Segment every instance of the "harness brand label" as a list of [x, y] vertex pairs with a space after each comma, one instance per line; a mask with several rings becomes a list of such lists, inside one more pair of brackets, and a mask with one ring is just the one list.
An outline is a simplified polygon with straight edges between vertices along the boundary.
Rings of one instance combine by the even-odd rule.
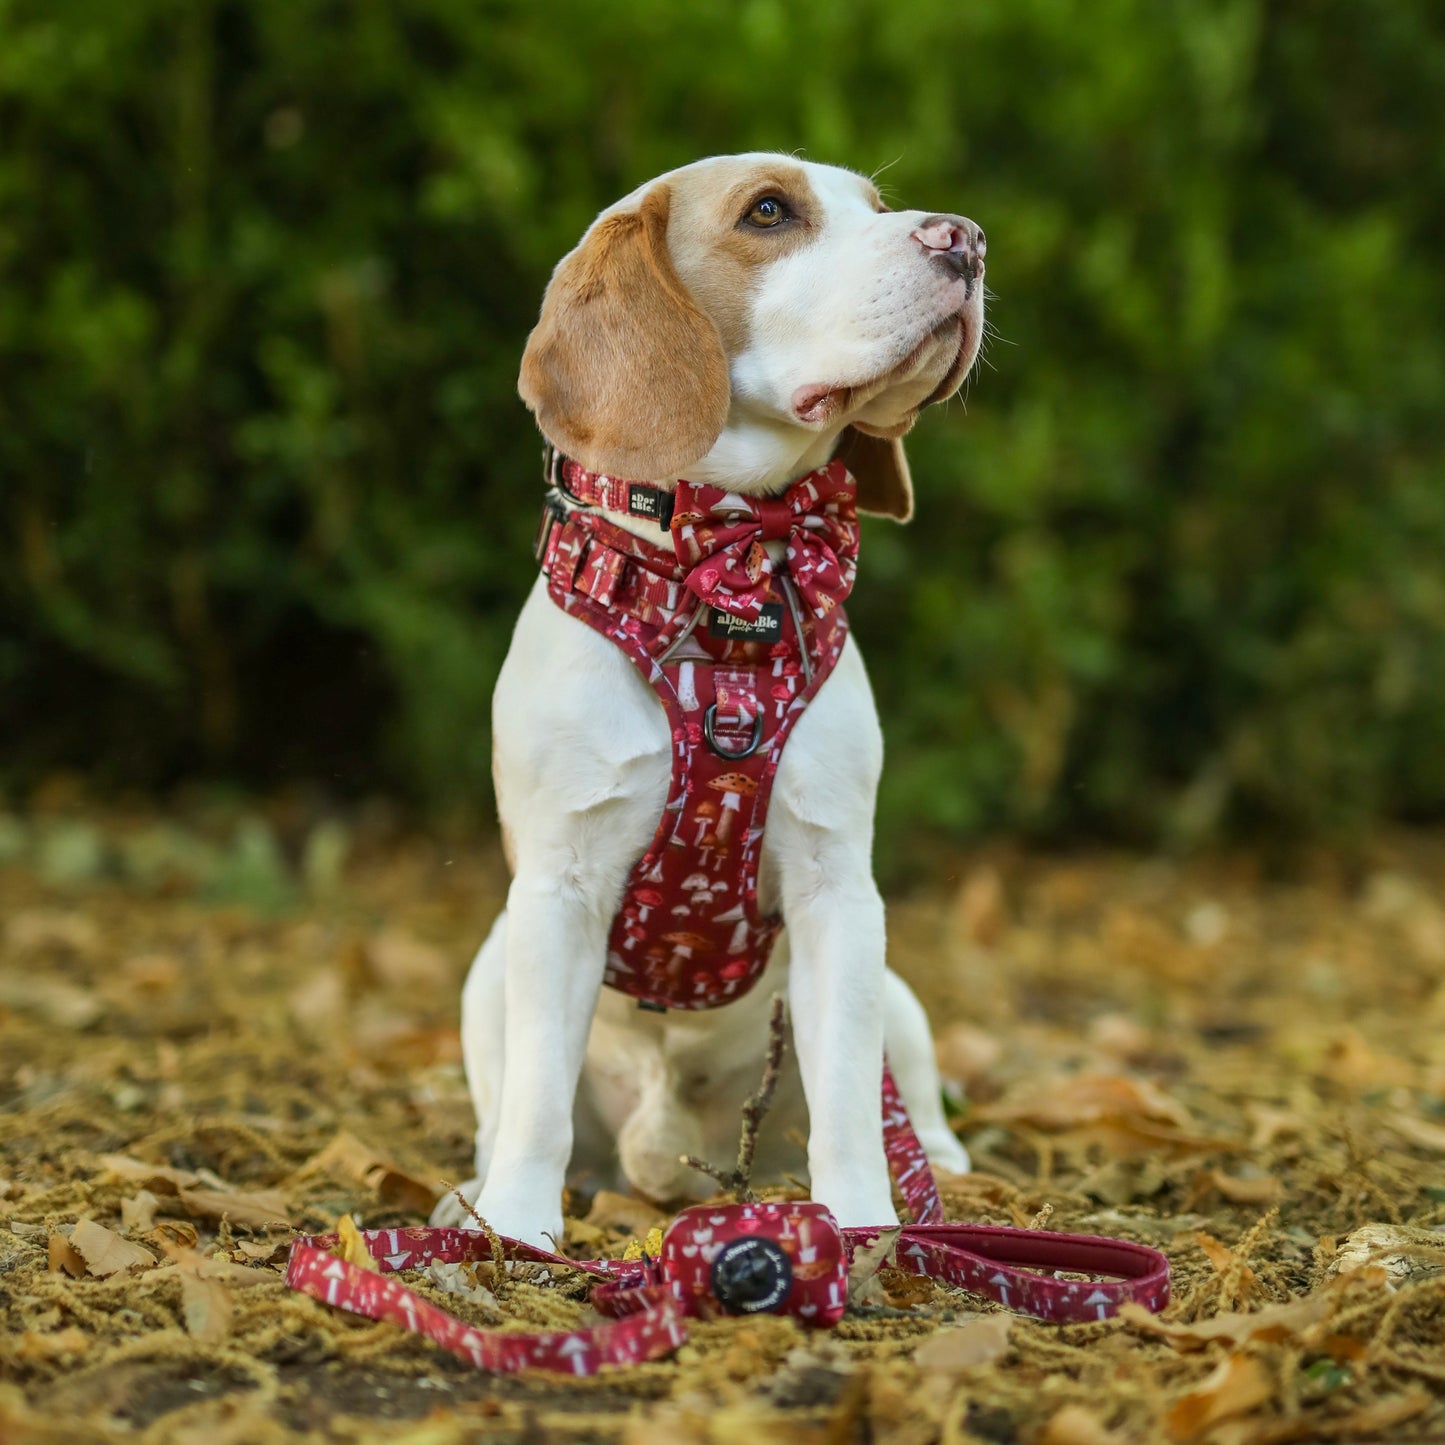
[[746, 619], [713, 607], [708, 628], [712, 636], [723, 639], [756, 642], [772, 642], [781, 640], [782, 634], [783, 607], [781, 603], [765, 603], [757, 619]]
[[657, 520], [661, 518], [661, 493], [656, 489], [642, 484], [629, 484], [628, 493], [628, 511], [630, 515]]

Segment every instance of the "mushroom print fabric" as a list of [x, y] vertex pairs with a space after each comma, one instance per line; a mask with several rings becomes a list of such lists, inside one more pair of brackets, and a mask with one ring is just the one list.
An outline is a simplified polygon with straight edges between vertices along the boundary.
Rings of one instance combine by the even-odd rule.
[[[555, 604], [611, 639], [635, 663], [666, 711], [673, 742], [671, 780], [658, 832], [631, 874], [609, 940], [605, 982], [655, 1008], [702, 1009], [723, 1004], [745, 993], [760, 978], [783, 920], [759, 914], [758, 864], [769, 795], [786, 737], [839, 658], [849, 629], [842, 603], [852, 585], [858, 545], [854, 482], [839, 462], [795, 482], [778, 502], [753, 502], [716, 489], [680, 484], [667, 548], [649, 544], [590, 510], [545, 517], [539, 557]], [[574, 486], [596, 492], [599, 479], [568, 460], [563, 475]], [[785, 545], [785, 568], [767, 558], [768, 540]]]

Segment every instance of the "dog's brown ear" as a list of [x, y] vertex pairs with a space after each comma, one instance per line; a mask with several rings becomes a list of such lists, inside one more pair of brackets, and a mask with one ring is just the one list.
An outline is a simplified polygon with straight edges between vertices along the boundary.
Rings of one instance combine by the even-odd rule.
[[851, 425], [845, 428], [835, 455], [842, 460], [857, 482], [857, 506], [861, 511], [890, 517], [906, 523], [913, 515], [913, 493], [911, 475], [901, 435], [889, 438], [870, 435]]
[[674, 476], [711, 450], [726, 421], [730, 394], [727, 361], [716, 326], [691, 298], [672, 265], [666, 240], [670, 196], [666, 184], [651, 186], [635, 209], [602, 217], [556, 269], [523, 356], [518, 389], [545, 436], [564, 453], [594, 471], [645, 480]]

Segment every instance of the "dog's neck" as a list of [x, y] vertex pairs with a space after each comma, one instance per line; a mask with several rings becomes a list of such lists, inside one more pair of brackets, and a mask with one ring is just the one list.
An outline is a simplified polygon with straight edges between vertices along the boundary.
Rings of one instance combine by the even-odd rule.
[[[671, 491], [680, 480], [710, 484], [747, 496], [777, 496], [794, 480], [825, 465], [833, 456], [846, 423], [842, 421], [824, 431], [805, 430], [798, 425], [755, 414], [739, 414], [737, 407], [710, 452], [677, 476], [660, 479], [638, 479]], [[610, 512], [607, 520], [646, 541], [657, 543], [660, 537], [657, 522]]]

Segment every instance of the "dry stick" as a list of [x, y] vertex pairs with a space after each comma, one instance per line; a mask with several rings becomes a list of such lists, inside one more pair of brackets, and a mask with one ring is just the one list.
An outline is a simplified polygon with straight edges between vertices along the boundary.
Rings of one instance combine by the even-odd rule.
[[723, 1190], [735, 1194], [740, 1202], [755, 1202], [757, 1197], [751, 1186], [751, 1177], [760, 1126], [771, 1104], [780, 1076], [785, 1047], [785, 1027], [786, 1005], [782, 994], [773, 997], [769, 1022], [769, 1045], [764, 1072], [758, 1088], [743, 1105], [739, 1148], [736, 1166], [730, 1173], [692, 1155], [680, 1156], [683, 1163], [707, 1175], [720, 1184]]

